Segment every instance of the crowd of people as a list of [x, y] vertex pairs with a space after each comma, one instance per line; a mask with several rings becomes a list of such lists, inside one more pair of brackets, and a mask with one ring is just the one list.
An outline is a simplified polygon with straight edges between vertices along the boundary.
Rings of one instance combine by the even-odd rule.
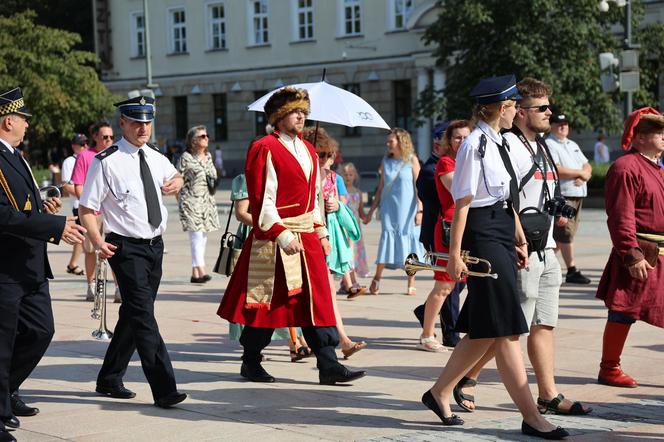
[[[586, 415], [592, 408], [559, 392], [555, 380], [554, 352], [562, 271], [555, 251], [566, 265], [565, 283], [589, 285], [590, 281], [575, 265], [573, 244], [592, 169], [578, 145], [570, 139], [568, 115], [551, 110], [552, 88], [540, 80], [509, 75], [482, 79], [469, 94], [476, 102], [471, 119], [457, 119], [434, 126], [432, 155], [423, 165], [416, 156], [410, 134], [400, 127], [389, 130], [375, 197], [366, 208], [354, 163], [335, 164], [340, 145], [324, 128], [304, 126], [312, 103], [306, 91], [288, 86], [272, 94], [264, 106], [269, 128], [249, 144], [244, 173], [233, 179], [231, 199], [238, 227], [231, 247], [239, 252], [216, 314], [230, 323], [230, 337], [242, 346], [241, 376], [252, 382], [276, 382], [264, 366], [263, 350], [274, 339], [288, 340], [292, 362], [315, 356], [321, 385], [354, 382], [368, 373], [341, 365], [336, 349], [347, 359], [371, 344], [348, 337], [335, 294], [354, 299], [363, 295], [379, 295], [383, 269], [403, 269], [406, 258], [416, 256], [433, 273], [434, 287], [414, 313], [422, 328], [416, 348], [427, 352], [453, 351], [440, 376], [420, 400], [447, 426], [465, 423], [451, 410], [451, 398], [466, 412], [476, 411], [474, 394], [482, 368], [494, 357], [503, 383], [522, 416], [522, 433], [548, 439], [563, 439], [570, 433], [550, 423], [543, 414]], [[219, 179], [206, 126], [193, 126], [187, 133], [184, 152], [174, 165], [149, 141], [156, 109], [153, 98], [139, 96], [116, 104], [122, 137], [116, 140], [110, 123], [95, 124], [88, 135], [76, 133], [71, 141], [72, 155], [62, 162], [62, 191], [73, 199], [72, 216], [60, 216], [61, 202], [58, 197], [42, 197], [19, 150], [31, 117], [18, 87], [0, 95], [0, 240], [7, 242], [0, 256], [0, 441], [16, 440], [7, 430], [20, 426], [17, 416], [32, 416], [40, 411], [21, 400], [19, 387], [41, 359], [54, 333], [48, 281], [52, 276], [46, 251], [47, 243], [66, 242], [74, 246], [65, 271], [87, 280], [86, 301], [95, 300], [95, 269], [102, 259], [110, 264], [116, 283], [115, 301], [123, 305], [95, 385], [98, 394], [128, 400], [136, 395], [124, 386], [123, 377], [132, 354], [137, 351], [156, 406], [169, 409], [188, 397], [178, 390], [170, 358], [153, 314], [162, 273], [163, 238], [168, 216], [163, 196], [177, 196], [181, 228], [188, 233], [191, 249], [191, 284], [204, 284], [210, 280], [204, 257], [209, 233], [222, 229], [214, 196]], [[608, 308], [598, 382], [607, 386], [636, 387], [638, 382], [622, 370], [619, 360], [631, 325], [637, 320], [664, 327], [664, 298], [659, 287], [664, 247], [664, 175], [659, 159], [664, 148], [664, 116], [646, 107], [628, 116], [621, 145], [627, 153], [616, 161], [607, 174], [606, 207], [613, 248], [596, 294]], [[372, 221], [377, 212], [381, 226], [374, 272], [371, 276], [361, 228]], [[519, 337], [527, 334], [528, 356], [537, 380], [537, 400], [530, 393]], [[416, 295], [414, 271], [404, 276], [405, 295]], [[469, 256], [490, 262], [488, 273], [474, 271]], [[601, 136], [595, 148], [595, 159], [608, 160], [608, 150]], [[442, 332], [440, 341], [434, 327], [439, 316]], [[467, 295], [460, 309], [460, 293], [467, 288]], [[372, 276], [368, 289], [360, 280]], [[83, 269], [77, 262], [84, 255]]]

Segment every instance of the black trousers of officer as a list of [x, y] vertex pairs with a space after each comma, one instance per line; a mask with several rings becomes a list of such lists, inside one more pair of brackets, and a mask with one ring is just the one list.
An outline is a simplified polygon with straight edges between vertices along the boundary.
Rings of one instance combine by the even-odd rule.
[[[322, 371], [329, 370], [339, 365], [335, 350], [336, 347], [339, 343], [339, 336], [336, 327], [320, 327], [308, 326], [301, 328], [307, 343], [316, 356], [318, 369]], [[274, 329], [245, 326], [239, 340], [244, 349], [242, 360], [249, 365], [256, 365], [260, 363], [262, 358], [261, 352], [271, 341], [271, 337]]]
[[162, 274], [163, 243], [160, 239], [151, 245], [145, 241], [115, 236], [105, 239], [110, 243], [117, 246], [114, 256], [108, 260], [113, 271], [122, 296], [122, 302], [119, 312], [119, 318], [97, 379], [97, 385], [112, 387], [120, 385], [134, 351], [138, 351], [144, 373], [149, 383], [155, 400], [162, 398], [176, 390], [175, 378], [169, 355], [158, 328], [154, 313], [154, 304]]
[[0, 283], [0, 417], [5, 418], [11, 417], [10, 393], [16, 391], [37, 365], [48, 348], [54, 333], [54, 323], [48, 281], [37, 283]]

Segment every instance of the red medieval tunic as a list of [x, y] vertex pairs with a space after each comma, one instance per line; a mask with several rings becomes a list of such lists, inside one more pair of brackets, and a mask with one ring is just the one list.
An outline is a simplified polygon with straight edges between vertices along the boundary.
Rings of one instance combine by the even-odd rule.
[[[253, 215], [253, 227], [244, 245], [217, 312], [219, 316], [231, 322], [257, 327], [274, 328], [301, 326], [336, 326], [325, 256], [319, 238], [320, 233], [314, 230], [298, 234], [304, 249], [301, 261], [302, 289], [299, 293], [289, 293], [283, 262], [277, 246], [275, 250], [274, 282], [270, 302], [259, 306], [250, 303], [247, 296], [251, 270], [250, 263], [252, 246], [264, 240], [275, 242], [280, 235], [290, 235], [284, 221], [319, 210], [317, 202], [320, 190], [318, 161], [316, 151], [310, 143], [297, 140], [307, 153], [300, 153], [311, 164], [309, 176], [305, 176], [305, 169], [280, 138], [279, 133], [275, 131], [253, 143], [248, 152], [245, 169], [250, 205]], [[323, 227], [319, 212], [312, 227], [319, 229]], [[267, 226], [265, 219], [270, 207], [274, 223]]]
[[631, 277], [626, 266], [641, 260], [644, 254], [637, 244], [636, 233], [664, 233], [664, 170], [658, 165], [645, 158], [636, 151], [631, 150], [612, 165], [607, 174], [605, 188], [605, 202], [608, 219], [608, 225], [613, 247], [598, 287], [597, 298], [604, 300], [606, 306], [611, 310], [623, 313], [635, 319], [642, 320], [655, 326], [664, 327], [664, 256], [659, 256], [655, 269], [648, 272], [648, 277], [644, 282]]

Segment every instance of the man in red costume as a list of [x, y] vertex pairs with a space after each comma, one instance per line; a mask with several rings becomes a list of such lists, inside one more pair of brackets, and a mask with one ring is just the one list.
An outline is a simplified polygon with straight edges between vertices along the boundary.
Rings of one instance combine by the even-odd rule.
[[236, 323], [245, 324], [240, 340], [244, 348], [241, 375], [253, 382], [275, 382], [261, 365], [261, 352], [270, 342], [274, 328], [300, 326], [306, 339], [316, 356], [320, 383], [330, 385], [339, 382], [349, 382], [364, 376], [366, 371], [350, 371], [338, 362], [335, 351], [339, 341], [334, 313], [325, 257], [330, 251], [328, 236], [319, 206], [320, 184], [317, 155], [313, 146], [300, 138], [310, 106], [308, 93], [304, 90], [287, 87], [273, 94], [266, 103], [264, 108], [269, 123], [277, 130], [253, 143], [248, 151], [245, 172], [253, 221], [253, 227], [246, 241], [217, 313], [223, 318]]
[[652, 108], [642, 108], [630, 114], [626, 121], [622, 141], [623, 150], [630, 150], [615, 162], [607, 173], [605, 188], [605, 202], [613, 248], [598, 287], [597, 297], [603, 299], [609, 311], [603, 338], [602, 358], [598, 378], [598, 383], [618, 387], [637, 387], [637, 382], [620, 368], [620, 357], [631, 325], [638, 319], [659, 327], [664, 327], [664, 236], [664, 171], [657, 163], [664, 149], [664, 117]]

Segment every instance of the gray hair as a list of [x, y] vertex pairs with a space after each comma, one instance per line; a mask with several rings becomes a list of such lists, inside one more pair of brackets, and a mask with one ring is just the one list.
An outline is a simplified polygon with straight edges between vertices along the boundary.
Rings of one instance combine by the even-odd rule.
[[193, 141], [197, 132], [202, 130], [207, 132], [207, 130], [206, 126], [202, 125], [196, 125], [198, 126], [194, 126], [189, 129], [186, 135], [185, 144], [186, 150], [191, 153], [192, 153], [193, 143]]

